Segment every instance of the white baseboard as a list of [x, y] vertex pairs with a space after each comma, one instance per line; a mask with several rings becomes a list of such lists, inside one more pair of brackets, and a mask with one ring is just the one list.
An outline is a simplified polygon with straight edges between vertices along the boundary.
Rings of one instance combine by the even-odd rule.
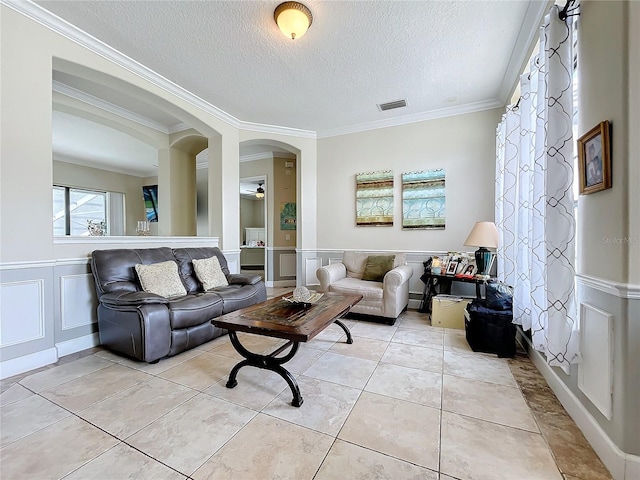
[[38, 368], [54, 363], [58, 360], [57, 349], [55, 348], [50, 348], [35, 353], [0, 362], [0, 379], [4, 379]]
[[529, 357], [543, 376], [558, 399], [572, 418], [594, 450], [608, 469], [615, 480], [634, 480], [640, 478], [640, 456], [625, 453], [616, 445], [574, 394], [558, 376], [554, 370], [547, 364], [544, 356], [533, 348], [528, 338], [519, 335], [520, 339], [528, 344], [528, 351]]
[[67, 341], [58, 343], [54, 347], [31, 354], [0, 362], [0, 379], [4, 379], [57, 362], [61, 357], [87, 349], [99, 345], [99, 335], [95, 333]]
[[291, 280], [269, 281], [265, 282], [266, 287], [272, 288], [279, 287], [295, 287], [296, 285], [296, 280], [294, 279], [292, 280]]
[[420, 306], [421, 302], [421, 300], [415, 299], [410, 299], [408, 303], [408, 309], [411, 309], [418, 310]]
[[629, 480], [636, 479], [640, 478], [640, 456], [626, 454], [625, 471], [625, 480]]
[[58, 353], [58, 357], [62, 357], [74, 353], [90, 348], [94, 347], [100, 344], [98, 332], [93, 334], [87, 335], [62, 342], [56, 344], [56, 348]]

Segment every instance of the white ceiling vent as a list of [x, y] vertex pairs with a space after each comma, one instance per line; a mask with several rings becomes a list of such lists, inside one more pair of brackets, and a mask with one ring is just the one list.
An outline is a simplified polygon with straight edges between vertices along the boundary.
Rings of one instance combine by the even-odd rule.
[[402, 108], [407, 106], [407, 102], [405, 98], [400, 100], [396, 100], [376, 105], [380, 111], [385, 111], [393, 109]]

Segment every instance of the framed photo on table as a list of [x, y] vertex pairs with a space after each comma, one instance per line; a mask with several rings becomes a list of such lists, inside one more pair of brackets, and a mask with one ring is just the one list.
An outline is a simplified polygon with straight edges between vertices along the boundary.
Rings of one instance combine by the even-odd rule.
[[447, 267], [446, 274], [449, 275], [455, 275], [457, 271], [458, 264], [458, 260], [450, 260]]
[[589, 194], [606, 189], [611, 188], [612, 184], [611, 179], [610, 125], [608, 121], [603, 121], [578, 139], [578, 160], [580, 188], [579, 192], [581, 195], [585, 194]]
[[465, 266], [462, 272], [461, 271], [462, 275], [466, 275], [473, 276], [477, 273], [477, 266], [475, 260], [470, 260]]

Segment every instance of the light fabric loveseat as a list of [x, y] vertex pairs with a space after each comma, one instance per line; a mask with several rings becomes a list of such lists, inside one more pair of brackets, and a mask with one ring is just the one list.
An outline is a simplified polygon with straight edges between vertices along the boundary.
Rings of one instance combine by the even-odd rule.
[[[412, 268], [406, 264], [406, 253], [381, 253], [345, 251], [341, 262], [321, 267], [316, 271], [316, 275], [320, 282], [320, 291], [353, 294], [363, 295], [363, 299], [350, 312], [384, 318], [392, 325], [403, 310], [407, 307], [409, 299], [409, 281], [413, 273]], [[393, 268], [386, 273], [381, 281], [362, 280], [367, 262], [370, 256], [388, 256], [394, 254]]]

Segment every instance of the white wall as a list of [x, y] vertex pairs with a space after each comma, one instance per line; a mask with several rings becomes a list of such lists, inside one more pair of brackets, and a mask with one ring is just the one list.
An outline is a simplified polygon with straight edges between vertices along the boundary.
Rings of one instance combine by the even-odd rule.
[[[582, 135], [602, 121], [609, 120], [612, 126], [612, 188], [579, 197], [579, 229], [578, 233], [579, 249], [578, 273], [586, 274], [613, 281], [626, 282], [629, 270], [629, 246], [625, 241], [629, 236], [629, 221], [627, 208], [629, 168], [628, 93], [627, 89], [626, 18], [627, 2], [585, 1], [581, 7], [578, 56], [579, 92], [579, 135]], [[637, 84], [633, 90], [640, 88]]]
[[[471, 249], [462, 245], [476, 221], [494, 220], [495, 132], [502, 110], [495, 109], [469, 114], [323, 139], [318, 140], [318, 248], [357, 249], [387, 249], [411, 251], [465, 251]], [[446, 230], [402, 230], [402, 201], [401, 174], [413, 171], [446, 168]], [[355, 217], [355, 174], [380, 170], [392, 170], [394, 175], [394, 227], [357, 227]]]

